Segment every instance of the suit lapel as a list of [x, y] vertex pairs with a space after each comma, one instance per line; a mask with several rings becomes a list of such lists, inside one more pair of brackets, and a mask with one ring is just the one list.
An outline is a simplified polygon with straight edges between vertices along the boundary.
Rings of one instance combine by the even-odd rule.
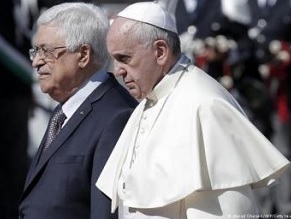
[[63, 146], [64, 142], [69, 138], [71, 134], [91, 111], [92, 109], [92, 103], [97, 101], [112, 87], [113, 87], [117, 82], [112, 75], [107, 80], [94, 90], [82, 104], [69, 120], [56, 137], [44, 154], [42, 154], [42, 149], [46, 135], [44, 137], [37, 153], [31, 166], [26, 182], [24, 190], [24, 195], [27, 190], [32, 183], [42, 171], [46, 164], [58, 149]]

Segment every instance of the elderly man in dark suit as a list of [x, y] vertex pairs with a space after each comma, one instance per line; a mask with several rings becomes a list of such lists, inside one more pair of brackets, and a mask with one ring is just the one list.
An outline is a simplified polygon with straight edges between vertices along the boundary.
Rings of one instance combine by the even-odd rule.
[[[63, 3], [49, 9], [40, 16], [37, 23], [38, 27], [30, 54], [33, 66], [36, 70], [42, 92], [49, 94], [53, 99], [60, 103], [54, 111], [50, 123], [34, 159], [27, 177], [20, 205], [19, 219], [90, 219], [95, 218], [102, 219], [117, 218], [117, 216], [110, 213], [110, 201], [94, 185], [116, 142], [133, 109], [136, 105], [136, 100], [129, 95], [126, 89], [119, 84], [112, 74], [106, 72], [104, 68], [108, 58], [105, 42], [105, 37], [109, 24], [108, 19], [99, 8], [91, 4], [81, 3]], [[55, 119], [55, 115], [61, 115], [63, 124], [58, 124], [58, 119]], [[51, 124], [56, 124], [59, 126], [51, 128]], [[58, 131], [54, 135], [53, 131]]]

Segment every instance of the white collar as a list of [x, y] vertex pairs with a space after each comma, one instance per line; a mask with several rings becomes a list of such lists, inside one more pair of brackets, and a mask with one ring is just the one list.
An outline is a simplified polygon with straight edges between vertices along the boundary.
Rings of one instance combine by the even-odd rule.
[[155, 103], [160, 99], [169, 93], [175, 86], [178, 80], [179, 77], [180, 79], [180, 74], [177, 74], [177, 73], [187, 69], [187, 68], [191, 62], [189, 58], [184, 55], [182, 55], [176, 63], [165, 76], [155, 87], [147, 96], [146, 99], [150, 101], [151, 102]]
[[69, 121], [68, 120], [74, 113], [78, 108], [91, 93], [103, 82], [108, 78], [106, 71], [102, 69], [97, 72], [93, 74], [91, 78], [87, 81], [84, 84], [78, 91], [63, 104], [62, 108], [67, 118], [65, 122]]

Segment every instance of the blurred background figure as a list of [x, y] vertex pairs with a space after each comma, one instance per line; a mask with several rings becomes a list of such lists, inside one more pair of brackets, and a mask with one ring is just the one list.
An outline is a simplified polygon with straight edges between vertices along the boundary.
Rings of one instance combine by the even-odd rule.
[[31, 87], [32, 81], [30, 63], [26, 54], [30, 44], [25, 41], [21, 41], [18, 37], [16, 30], [17, 26], [13, 15], [15, 7], [18, 2], [12, 1], [1, 1], [0, 6], [0, 70], [1, 76], [0, 99], [1, 103], [0, 114], [0, 190], [0, 219], [14, 219], [18, 218], [18, 200], [20, 197], [29, 163], [29, 159], [27, 151], [28, 147], [28, 124], [29, 116], [32, 105], [32, 96]]
[[[248, 34], [253, 43], [254, 47], [253, 53], [257, 67], [271, 96], [274, 107], [273, 117], [274, 134], [271, 139], [281, 152], [290, 160], [291, 156], [291, 145], [290, 112], [291, 88], [290, 84], [291, 80], [290, 50], [291, 36], [291, 0], [282, 1], [276, 0], [248, 0], [252, 18]], [[262, 208], [264, 213], [282, 213], [291, 214], [291, 172], [290, 172], [280, 179], [280, 186], [276, 186], [270, 191], [266, 191], [262, 192], [261, 197]]]

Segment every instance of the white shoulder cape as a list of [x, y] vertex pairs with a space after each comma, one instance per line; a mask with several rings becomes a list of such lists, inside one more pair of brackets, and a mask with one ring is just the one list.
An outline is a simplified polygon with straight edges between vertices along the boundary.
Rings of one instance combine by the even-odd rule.
[[[255, 187], [268, 185], [272, 180], [277, 178], [287, 167], [289, 162], [253, 125], [244, 115], [232, 96], [204, 72], [194, 67], [190, 67], [168, 98], [162, 98], [158, 101], [165, 101], [165, 104], [145, 143], [140, 149], [138, 158], [130, 170], [125, 180], [126, 186], [125, 194], [123, 199], [124, 205], [137, 208], [150, 208], [161, 207], [182, 199], [195, 191], [223, 189], [237, 187], [249, 184]], [[118, 207], [118, 198], [117, 187], [122, 167], [128, 152], [133, 146], [133, 139], [136, 134], [139, 120], [142, 114], [145, 101], [142, 101], [132, 115], [96, 184], [99, 189], [112, 199], [112, 212]]]

